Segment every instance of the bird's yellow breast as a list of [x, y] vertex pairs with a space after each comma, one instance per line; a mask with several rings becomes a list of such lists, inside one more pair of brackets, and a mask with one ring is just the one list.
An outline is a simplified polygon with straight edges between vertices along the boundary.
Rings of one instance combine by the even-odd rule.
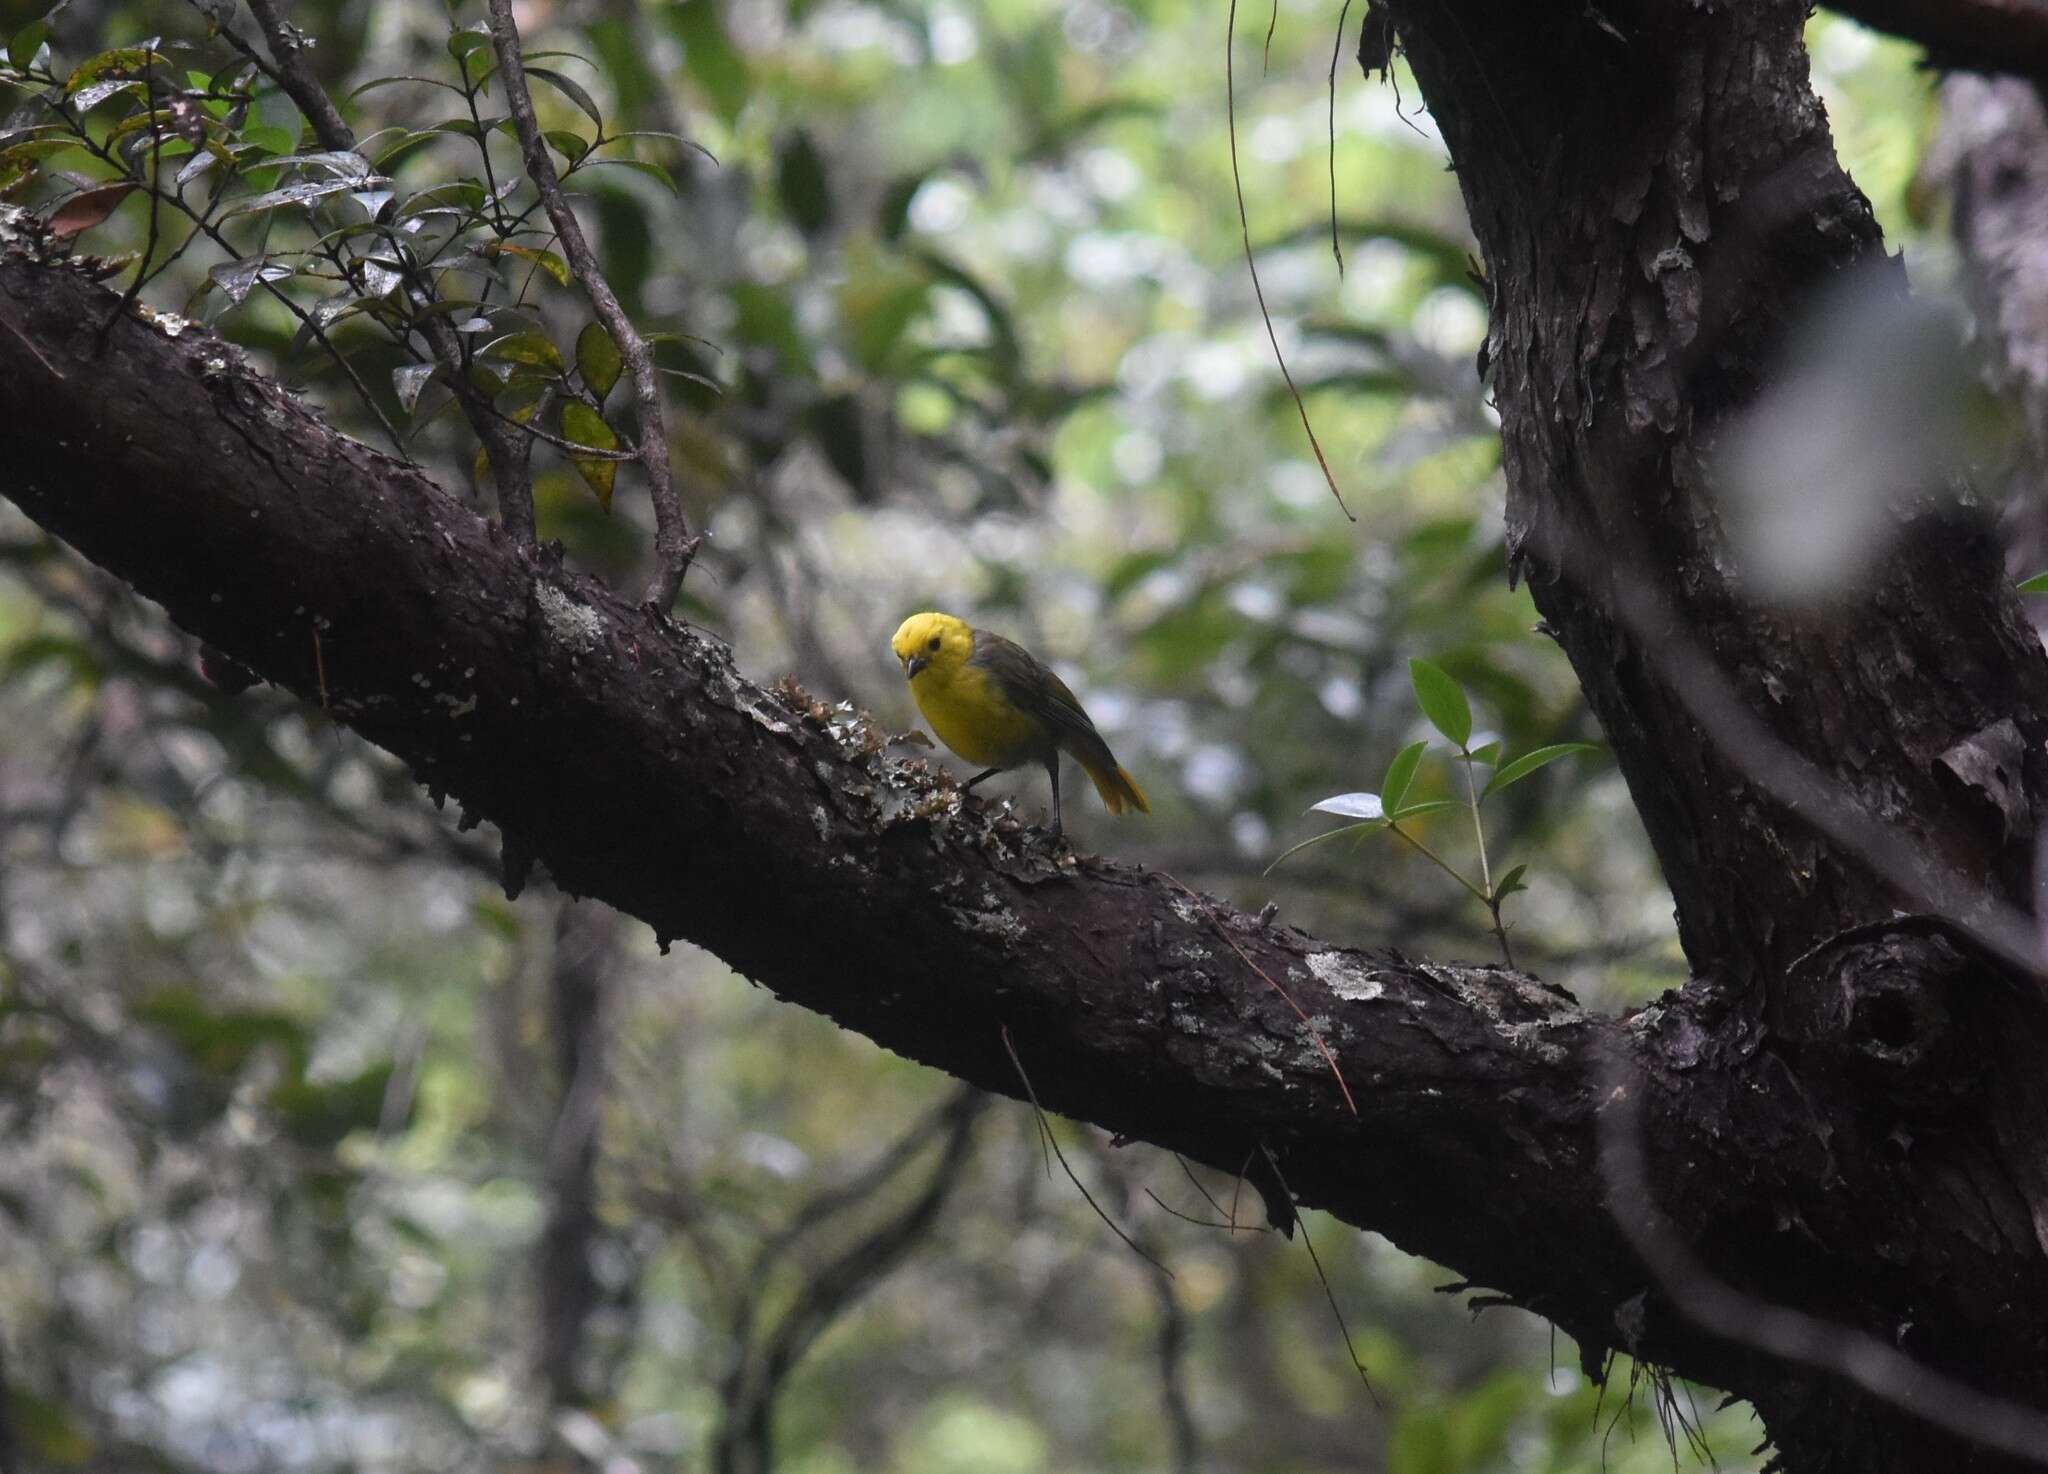
[[963, 663], [949, 669], [935, 665], [924, 668], [909, 682], [919, 709], [942, 743], [968, 761], [988, 766], [1011, 767], [1040, 755], [1050, 746], [1043, 725], [1009, 700], [995, 680], [979, 666]]

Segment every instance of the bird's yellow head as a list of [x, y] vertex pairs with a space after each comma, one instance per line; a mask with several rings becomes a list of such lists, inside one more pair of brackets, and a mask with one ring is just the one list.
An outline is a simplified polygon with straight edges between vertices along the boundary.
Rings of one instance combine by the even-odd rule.
[[939, 612], [924, 612], [910, 616], [899, 627], [892, 640], [892, 649], [903, 664], [906, 678], [913, 679], [927, 667], [947, 674], [962, 666], [973, 652], [974, 638], [972, 628], [959, 618]]

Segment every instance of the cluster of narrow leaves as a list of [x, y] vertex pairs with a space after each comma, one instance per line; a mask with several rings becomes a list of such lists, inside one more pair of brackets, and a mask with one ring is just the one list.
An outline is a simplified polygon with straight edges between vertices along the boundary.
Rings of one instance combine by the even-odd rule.
[[[1462, 686], [1438, 665], [1420, 658], [1410, 661], [1411, 684], [1422, 714], [1454, 750], [1451, 760], [1463, 774], [1465, 797], [1413, 799], [1410, 794], [1430, 741], [1422, 738], [1405, 746], [1391, 759], [1378, 791], [1355, 791], [1331, 796], [1311, 806], [1309, 812], [1323, 812], [1356, 821], [1311, 837], [1281, 853], [1272, 866], [1307, 847], [1340, 837], [1384, 831], [1410, 844], [1487, 908], [1507, 959], [1512, 963], [1500, 907], [1511, 896], [1526, 888], [1527, 864], [1518, 864], [1496, 876], [1487, 849], [1482, 810], [1486, 799], [1564, 757], [1598, 750], [1595, 744], [1572, 742], [1542, 746], [1505, 762], [1501, 743], [1492, 740], [1473, 746], [1474, 728], [1470, 702]], [[1471, 812], [1480, 874], [1476, 880], [1443, 859], [1418, 833], [1415, 821], [1461, 807]], [[1483, 785], [1476, 774], [1488, 769]]]
[[[298, 324], [288, 357], [315, 350], [342, 371], [401, 451], [416, 430], [453, 404], [457, 374], [502, 419], [554, 432], [598, 499], [609, 507], [620, 439], [603, 406], [620, 373], [620, 352], [600, 324], [588, 322], [567, 356], [550, 335], [543, 292], [573, 284], [538, 196], [519, 166], [512, 120], [489, 106], [498, 63], [487, 26], [452, 27], [446, 44], [447, 76], [377, 77], [350, 96], [392, 86], [408, 88], [418, 120], [377, 129], [346, 149], [322, 148], [310, 127], [282, 128], [258, 120], [288, 111], [229, 8], [211, 8], [208, 41], [154, 40], [101, 52], [67, 66], [51, 52], [49, 16], [15, 31], [0, 62], [0, 85], [19, 96], [0, 126], [0, 198], [27, 202], [61, 241], [103, 224], [131, 196], [148, 208], [144, 248], [110, 264], [135, 269], [131, 298], [191, 251], [217, 258], [184, 308], [211, 320], [260, 298], [282, 306]], [[624, 167], [676, 187], [662, 165], [617, 150], [656, 133], [611, 130], [590, 91], [555, 67], [536, 63], [526, 73], [572, 103], [590, 127], [545, 130], [567, 188], [589, 171]], [[456, 166], [436, 157], [411, 189], [400, 173], [408, 160], [450, 143], [463, 151]], [[390, 387], [373, 392], [355, 361], [373, 356]], [[412, 424], [402, 435], [386, 409]], [[533, 51], [534, 62], [572, 53]]]

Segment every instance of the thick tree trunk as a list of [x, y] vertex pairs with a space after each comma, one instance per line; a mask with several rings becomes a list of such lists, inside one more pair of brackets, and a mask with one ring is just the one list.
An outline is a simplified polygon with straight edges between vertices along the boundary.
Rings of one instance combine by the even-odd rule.
[[[1891, 1193], [1863, 1205], [1876, 1218], [1818, 1220], [1773, 1189], [1757, 1194], [1714, 1232], [1730, 1269], [1772, 1235], [1799, 1234], [1839, 1275], [1873, 1277], [1840, 1315], [1927, 1360], [2048, 1405], [2037, 1298], [1973, 1323], [1893, 1317], [1879, 1282], [1946, 1274], [1934, 1241], [1892, 1237], [1901, 1220], [1946, 1195], [1982, 1196], [1982, 1247], [2003, 1273], [2037, 1278], [2048, 1233], [2048, 1123], [2038, 1065], [2048, 1041], [2038, 979], [2023, 967], [1944, 982], [1923, 955], [1879, 987], [1868, 969], [1844, 992], [1849, 939], [1904, 910], [1971, 924], [2008, 956], [2032, 945], [2015, 918], [2030, 903], [2038, 807], [2048, 776], [2048, 665], [2009, 588], [1987, 517], [1936, 485], [1902, 516], [1892, 548], [1849, 604], [1805, 612], [1760, 603], [1729, 539], [1713, 465], [1736, 417], [1770, 392], [1787, 337], [1821, 296], [1854, 271], [1880, 294], [1905, 291], [1864, 200], [1840, 169], [1805, 71], [1802, 0], [1707, 6], [1652, 0], [1587, 8], [1381, 0], [1452, 152], [1493, 293], [1488, 353], [1503, 424], [1512, 550], [1613, 742], [1676, 896], [1681, 937], [1696, 971], [1725, 1002], [1705, 1047], [1722, 1050], [1725, 1086], [1789, 1071], [1817, 1101], [1866, 1096], [1849, 1133], [1814, 1126], [1805, 1189], [1827, 1202], [1835, 1175], [1893, 1177]], [[1838, 1389], [1790, 1382], [1755, 1396], [1795, 1470], [1976, 1467], [1955, 1439]], [[1672, 1182], [1665, 1206], [1715, 1200], [1728, 1187], [1693, 1177]]]
[[1590, 1355], [1618, 1346], [1751, 1398], [1800, 1474], [2008, 1467], [2035, 1426], [2017, 1406], [1976, 1405], [1900, 1376], [1890, 1347], [1990, 1394], [2048, 1407], [2039, 986], [1997, 955], [2027, 894], [2048, 670], [1999, 578], [1995, 545], [1974, 510], [1930, 502], [1853, 618], [1803, 619], [1747, 601], [1720, 531], [1707, 457], [1728, 417], [1769, 385], [1771, 351], [1813, 287], [1857, 263], [1887, 270], [1864, 204], [1835, 165], [1798, 49], [1799, 4], [1550, 6], [1411, 0], [1388, 9], [1453, 149], [1494, 286], [1492, 339], [1518, 554], [1610, 734], [1670, 875], [1697, 980], [1627, 1019], [1603, 1020], [1518, 974], [1338, 948], [1190, 894], [1166, 877], [1069, 854], [880, 753], [860, 725], [742, 678], [726, 651], [520, 549], [417, 473], [335, 433], [200, 328], [166, 320], [109, 322], [115, 297], [19, 241], [0, 249], [0, 491], [200, 636], [348, 723], [544, 860], [560, 883], [706, 946], [781, 994], [968, 1081], [1020, 1095], [1017, 1058], [1046, 1105], [1253, 1177], [1282, 1214], [1292, 1192], [1554, 1318]]

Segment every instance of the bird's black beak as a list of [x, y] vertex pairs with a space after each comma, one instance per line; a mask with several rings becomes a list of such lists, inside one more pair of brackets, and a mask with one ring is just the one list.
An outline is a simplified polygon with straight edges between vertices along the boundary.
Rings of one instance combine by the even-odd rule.
[[905, 667], [906, 679], [913, 679], [928, 663], [927, 658], [921, 655], [911, 657], [905, 661]]

